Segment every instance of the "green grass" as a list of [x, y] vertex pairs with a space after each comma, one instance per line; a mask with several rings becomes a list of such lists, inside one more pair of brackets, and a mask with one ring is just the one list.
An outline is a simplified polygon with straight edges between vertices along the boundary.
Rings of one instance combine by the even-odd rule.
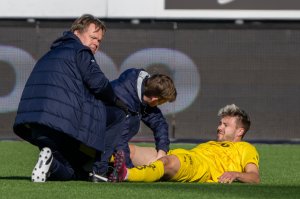
[[[260, 154], [260, 163], [261, 183], [258, 185], [253, 185], [238, 183], [230, 184], [208, 184], [186, 183], [157, 182], [155, 183], [100, 183], [96, 184], [88, 182], [77, 181], [61, 182], [31, 183], [30, 179], [31, 171], [36, 161], [38, 153], [37, 148], [25, 142], [11, 141], [1, 141], [0, 146], [0, 198], [57, 198], [117, 198], [152, 198], [156, 199], [161, 198], [165, 199], [170, 198], [182, 198], [186, 199], [191, 198], [201, 198], [205, 199], [220, 198], [226, 198], [230, 199], [241, 198], [292, 198], [290, 199], [299, 198], [300, 194], [300, 145], [275, 145], [257, 144], [256, 146]], [[173, 144], [171, 148], [179, 148], [177, 147], [190, 148], [195, 145], [190, 144]]]

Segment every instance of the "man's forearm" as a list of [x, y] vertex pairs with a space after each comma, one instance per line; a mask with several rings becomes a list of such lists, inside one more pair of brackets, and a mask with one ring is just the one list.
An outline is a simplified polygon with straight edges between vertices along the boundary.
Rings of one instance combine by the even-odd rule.
[[248, 172], [246, 173], [239, 173], [237, 176], [236, 180], [241, 182], [248, 183], [256, 183], [254, 184], [260, 183], [260, 179], [259, 174], [258, 174], [254, 172]]
[[232, 172], [228, 171], [230, 172], [224, 172], [222, 176], [219, 177], [219, 182], [222, 183], [231, 183], [235, 181], [237, 181], [245, 183], [258, 183], [260, 182], [260, 178], [258, 173], [254, 172]]

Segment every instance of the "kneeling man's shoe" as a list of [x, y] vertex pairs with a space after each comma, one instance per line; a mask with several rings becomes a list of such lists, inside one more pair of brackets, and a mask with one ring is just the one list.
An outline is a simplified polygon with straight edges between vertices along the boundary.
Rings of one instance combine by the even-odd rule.
[[44, 147], [40, 152], [38, 160], [32, 172], [32, 177], [31, 175], [32, 182], [45, 182], [47, 178], [50, 174], [49, 170], [53, 160], [53, 157], [51, 149], [47, 147]]
[[100, 175], [95, 173], [96, 172], [91, 172], [93, 173], [89, 173], [89, 181], [97, 183], [100, 182], [106, 182], [109, 180], [105, 177]]
[[123, 150], [118, 150], [114, 155], [115, 158], [114, 163], [114, 171], [110, 174], [108, 178], [109, 182], [121, 182], [125, 181], [126, 175], [127, 175], [127, 171], [125, 159], [125, 154]]

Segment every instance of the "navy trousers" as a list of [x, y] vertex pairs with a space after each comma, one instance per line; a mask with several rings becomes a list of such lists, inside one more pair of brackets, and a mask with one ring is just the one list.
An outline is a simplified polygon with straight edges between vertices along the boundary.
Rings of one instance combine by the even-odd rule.
[[122, 138], [122, 131], [124, 124], [126, 116], [124, 111], [118, 108], [109, 106], [107, 108], [107, 122], [105, 136], [105, 150], [100, 154], [102, 155], [96, 155], [96, 158], [93, 167], [93, 171], [94, 171], [99, 174], [105, 176], [108, 170], [108, 164], [110, 159], [112, 155], [115, 151], [117, 147], [118, 144]]

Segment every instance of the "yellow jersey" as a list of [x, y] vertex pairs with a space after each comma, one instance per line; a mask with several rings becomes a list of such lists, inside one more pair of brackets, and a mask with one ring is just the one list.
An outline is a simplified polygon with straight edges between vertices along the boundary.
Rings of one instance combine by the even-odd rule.
[[254, 146], [249, 143], [245, 142], [233, 142], [225, 141], [221, 142], [215, 141], [210, 141], [205, 143], [197, 145], [196, 147], [190, 150], [180, 149], [170, 150], [169, 155], [175, 155], [178, 157], [181, 164], [181, 167], [176, 175], [172, 179], [173, 181], [190, 182], [218, 182], [218, 178], [226, 171], [244, 172], [245, 167], [248, 163], [252, 163], [259, 167], [259, 156], [257, 151]]

